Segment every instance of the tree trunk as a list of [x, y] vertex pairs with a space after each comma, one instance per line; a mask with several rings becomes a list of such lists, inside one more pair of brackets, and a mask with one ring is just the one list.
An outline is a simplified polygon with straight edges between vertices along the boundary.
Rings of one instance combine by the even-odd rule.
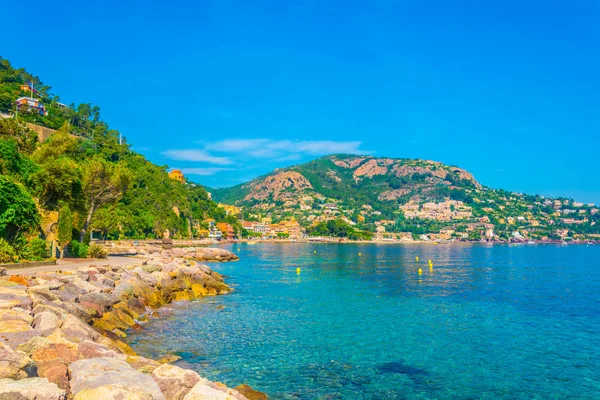
[[83, 243], [85, 236], [87, 230], [90, 224], [95, 208], [94, 202], [92, 202], [92, 203], [85, 222], [81, 231], [80, 238], [80, 243]]

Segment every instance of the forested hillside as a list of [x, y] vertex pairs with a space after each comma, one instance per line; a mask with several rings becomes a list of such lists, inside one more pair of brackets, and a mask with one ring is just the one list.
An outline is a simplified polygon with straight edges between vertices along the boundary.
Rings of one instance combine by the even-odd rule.
[[[131, 149], [129, 144], [122, 140], [120, 133], [112, 129], [102, 120], [99, 107], [90, 104], [64, 105], [39, 78], [22, 69], [16, 69], [5, 59], [0, 59], [0, 208], [0, 263], [18, 259], [38, 259], [46, 257], [46, 235], [51, 229], [62, 249], [73, 241], [88, 242], [92, 230], [98, 238], [158, 238], [167, 228], [174, 238], [196, 236], [208, 226], [205, 221], [209, 218], [231, 223], [239, 228], [239, 223], [209, 199], [208, 192], [201, 186], [169, 179], [166, 166], [155, 165]], [[26, 122], [59, 130], [43, 143], [38, 143], [38, 136], [26, 126]], [[43, 225], [59, 213], [58, 223], [51, 227]]]

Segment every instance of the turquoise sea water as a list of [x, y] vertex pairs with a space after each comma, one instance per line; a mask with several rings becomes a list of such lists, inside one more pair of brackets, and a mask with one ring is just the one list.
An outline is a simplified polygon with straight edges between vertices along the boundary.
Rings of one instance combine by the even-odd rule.
[[[600, 399], [600, 246], [523, 245], [519, 246], [453, 245], [394, 245], [242, 244], [227, 246], [241, 257], [241, 262], [211, 265], [237, 290], [233, 294], [171, 305], [160, 318], [147, 323], [141, 332], [131, 332], [131, 346], [142, 355], [157, 356], [172, 353], [183, 357], [178, 365], [194, 369], [208, 378], [234, 386], [245, 382], [277, 399]], [[427, 264], [428, 258], [434, 263], [431, 271]]]

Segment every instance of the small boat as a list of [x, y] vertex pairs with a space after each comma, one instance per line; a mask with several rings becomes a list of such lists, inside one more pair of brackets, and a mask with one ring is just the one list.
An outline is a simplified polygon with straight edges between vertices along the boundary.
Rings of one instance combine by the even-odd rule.
[[536, 244], [536, 242], [534, 241], [528, 241], [527, 244]]
[[254, 241], [250, 241], [246, 242], [248, 245], [254, 245], [258, 242]]

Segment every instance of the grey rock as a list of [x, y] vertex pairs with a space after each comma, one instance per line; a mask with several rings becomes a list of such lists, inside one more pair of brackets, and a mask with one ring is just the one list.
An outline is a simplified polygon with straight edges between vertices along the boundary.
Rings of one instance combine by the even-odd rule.
[[156, 382], [149, 376], [137, 371], [124, 361], [108, 357], [100, 357], [96, 358], [86, 359], [74, 362], [69, 365], [69, 376], [71, 376], [70, 386], [71, 392], [75, 396], [80, 392], [84, 390], [97, 389], [103, 386], [113, 385], [149, 395], [151, 399], [160, 400], [165, 400], [165, 398]]
[[55, 384], [50, 382], [44, 378], [29, 378], [27, 379], [16, 380], [8, 379], [0, 379], [0, 400], [66, 400], [66, 391], [61, 389]]

